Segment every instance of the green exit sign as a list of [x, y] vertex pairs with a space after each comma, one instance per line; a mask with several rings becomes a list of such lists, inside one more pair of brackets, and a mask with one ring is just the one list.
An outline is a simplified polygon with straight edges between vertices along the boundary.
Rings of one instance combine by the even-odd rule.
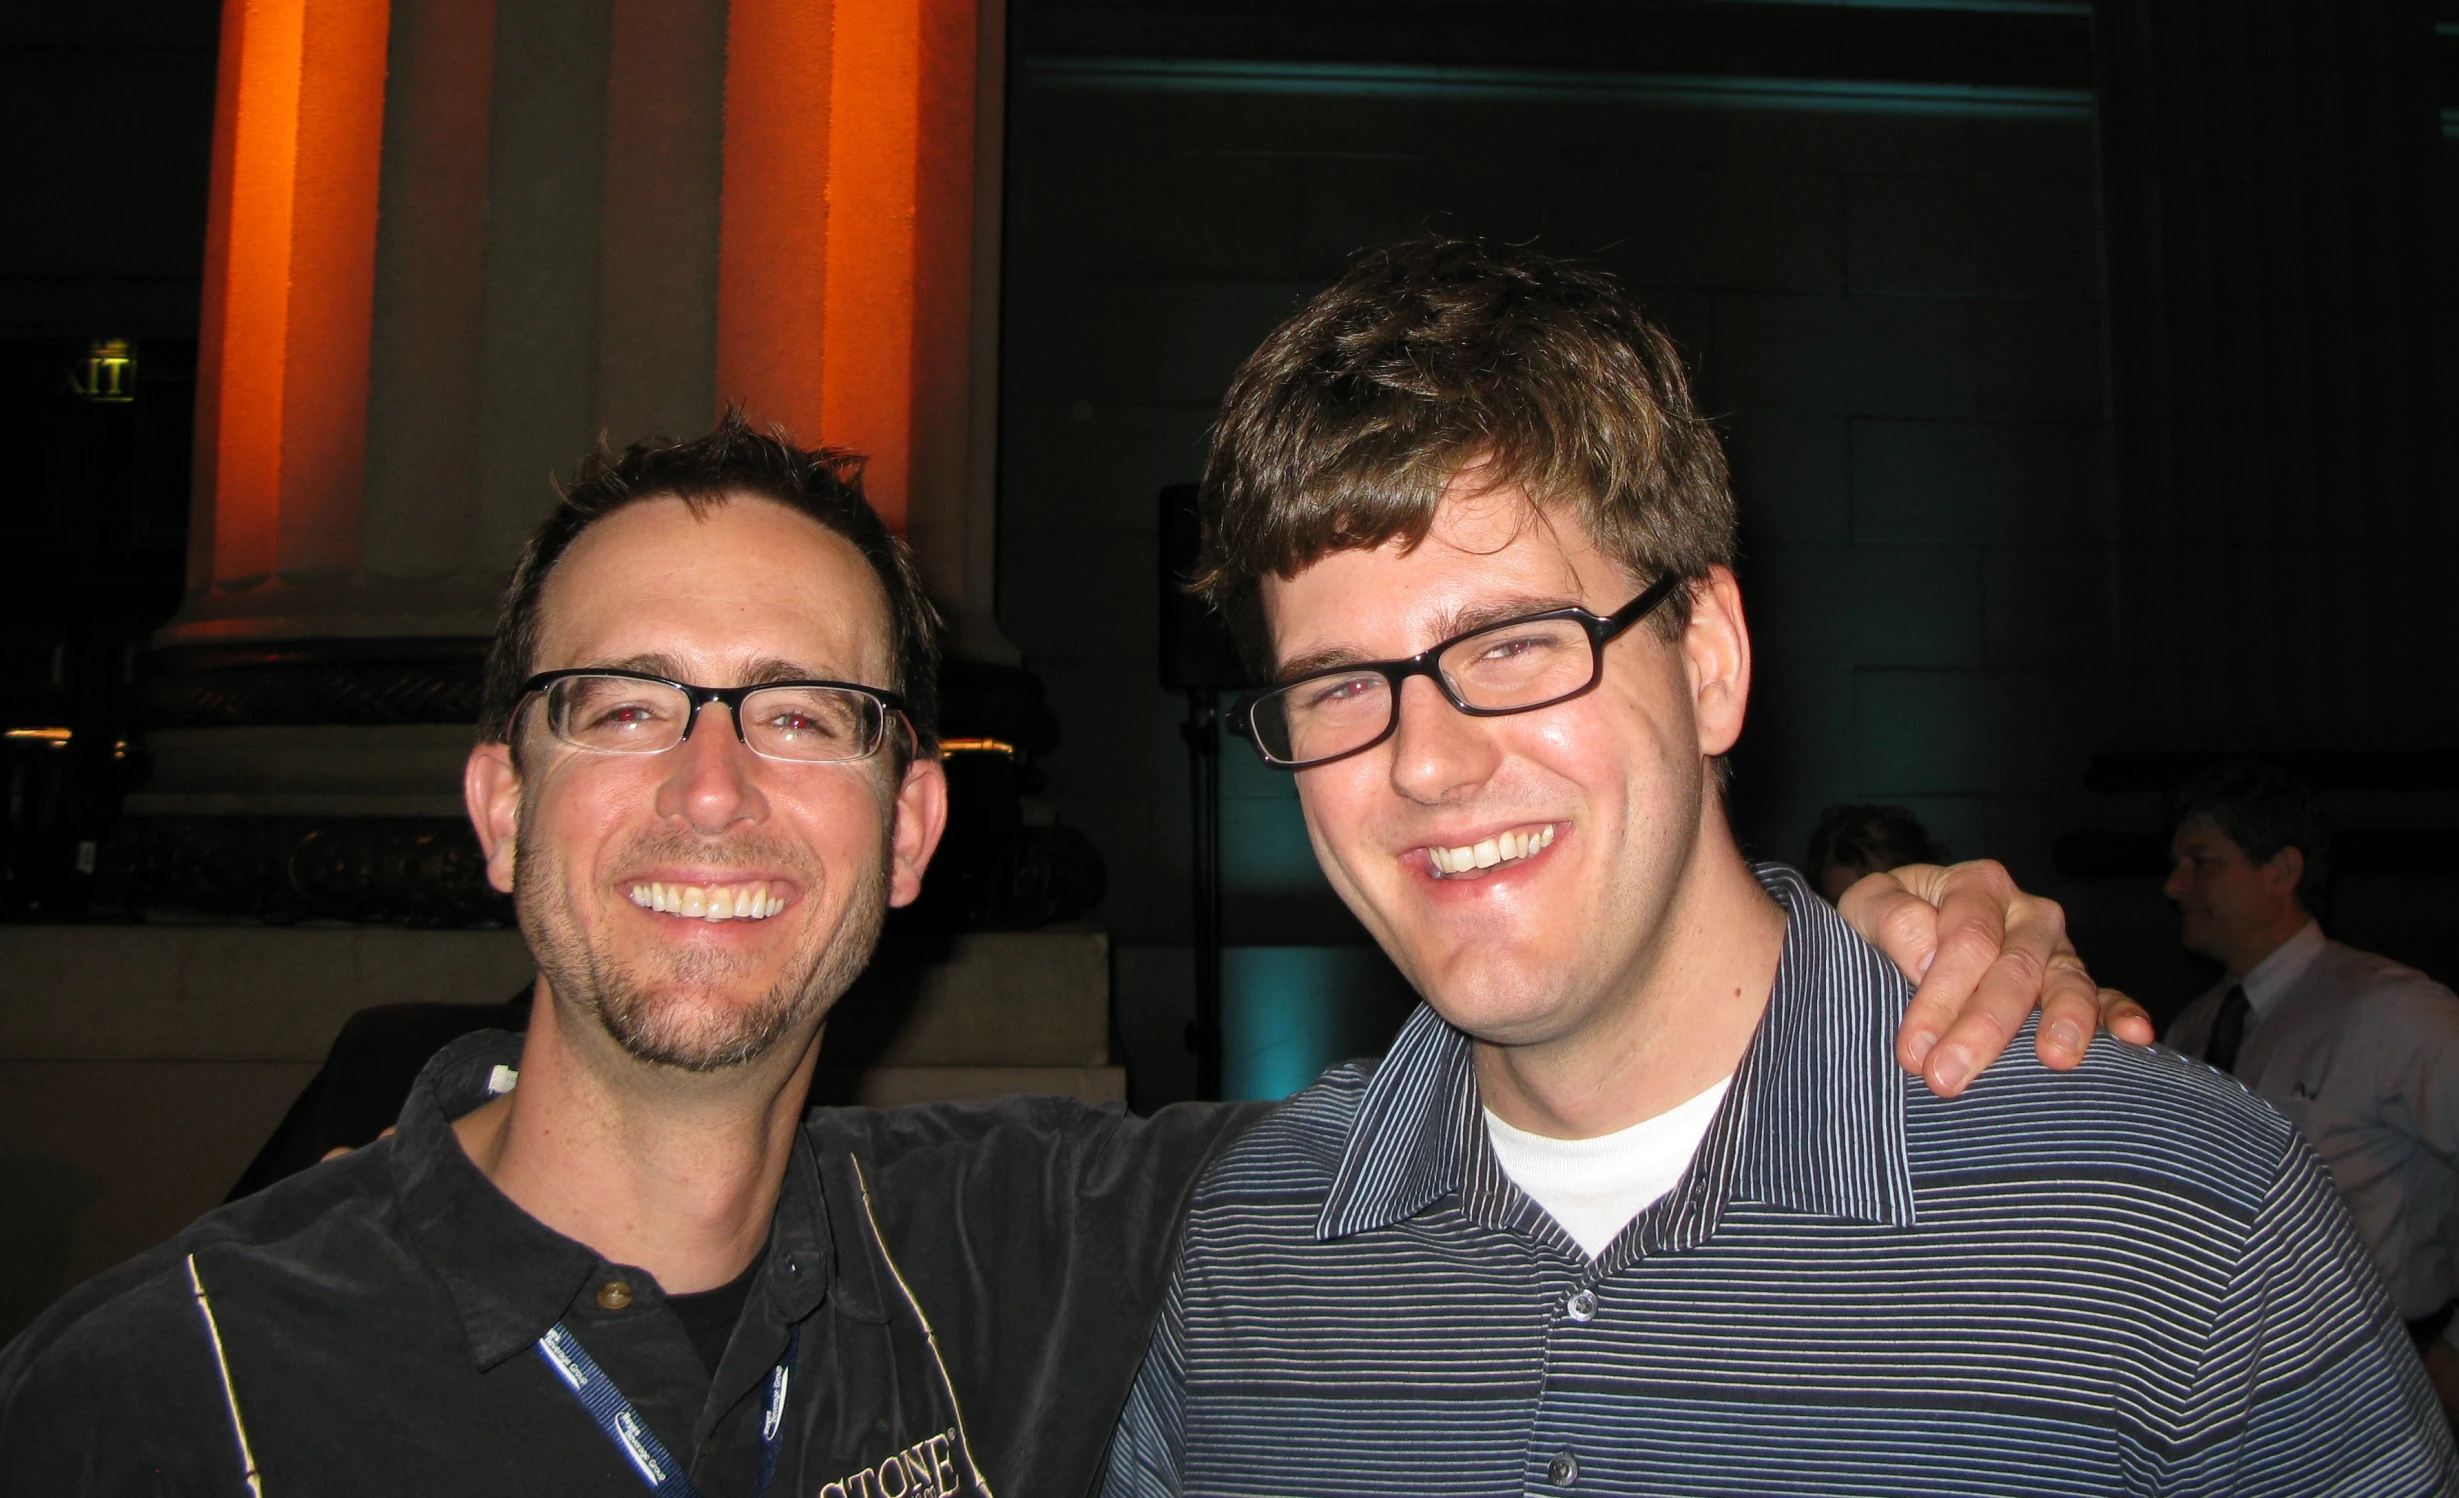
[[127, 403], [134, 401], [137, 369], [135, 350], [128, 341], [119, 339], [96, 339], [85, 356], [71, 367], [69, 381], [72, 392], [94, 402]]

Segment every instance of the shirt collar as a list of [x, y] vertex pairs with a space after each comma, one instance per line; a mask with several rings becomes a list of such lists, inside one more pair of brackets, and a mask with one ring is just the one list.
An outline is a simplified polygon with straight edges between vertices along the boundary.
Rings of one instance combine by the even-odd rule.
[[[1641, 1253], [1692, 1248], [1712, 1236], [1728, 1203], [1744, 1199], [1812, 1215], [1906, 1227], [1915, 1220], [1905, 1136], [1905, 1078], [1894, 1060], [1894, 1039], [1910, 988], [1791, 868], [1766, 863], [1754, 871], [1788, 916], [1786, 936], [1767, 1010], [1687, 1173], [1599, 1263], [1608, 1270]], [[1334, 1239], [1404, 1221], [1447, 1195], [1459, 1194], [1464, 1212], [1491, 1226], [1525, 1225], [1540, 1214], [1499, 1169], [1483, 1126], [1468, 1037], [1421, 1003], [1369, 1080], [1317, 1224], [1318, 1239]]]
[[2318, 923], [2310, 918], [2299, 930], [2253, 967], [2242, 981], [2250, 1009], [2257, 1018], [2264, 1016], [2322, 952], [2327, 943]]
[[[455, 1301], [476, 1367], [489, 1368], [533, 1345], [611, 1265], [587, 1246], [557, 1233], [515, 1205], [467, 1158], [451, 1122], [488, 1100], [488, 1081], [497, 1067], [517, 1067], [524, 1038], [504, 1031], [483, 1031], [458, 1039], [432, 1057], [415, 1084], [390, 1143], [395, 1189], [406, 1233]], [[803, 1319], [824, 1299], [836, 1265], [828, 1214], [812, 1146], [798, 1128], [765, 1253], [766, 1267], [751, 1304], [766, 1303], [780, 1328]]]

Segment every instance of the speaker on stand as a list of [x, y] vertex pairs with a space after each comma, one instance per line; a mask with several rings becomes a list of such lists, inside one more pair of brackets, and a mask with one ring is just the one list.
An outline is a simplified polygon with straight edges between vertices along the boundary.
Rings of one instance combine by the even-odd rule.
[[1197, 1095], [1206, 1099], [1219, 1099], [1222, 1089], [1222, 914], [1220, 817], [1221, 693], [1242, 690], [1247, 681], [1225, 621], [1216, 611], [1185, 590], [1201, 549], [1201, 524], [1197, 484], [1164, 486], [1159, 495], [1159, 543], [1160, 671], [1163, 687], [1184, 694], [1188, 714], [1180, 730], [1189, 752], [1192, 835], [1193, 936], [1196, 1001], [1187, 1041], [1197, 1060]]

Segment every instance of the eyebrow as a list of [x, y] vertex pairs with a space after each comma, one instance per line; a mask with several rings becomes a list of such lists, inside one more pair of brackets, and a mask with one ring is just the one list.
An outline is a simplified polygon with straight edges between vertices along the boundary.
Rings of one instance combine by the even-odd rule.
[[[834, 680], [828, 673], [774, 657], [755, 658], [741, 674], [740, 685], [757, 685], [800, 680]], [[679, 664], [672, 657], [653, 652], [602, 663], [600, 669], [635, 671], [679, 681], [684, 680]]]
[[[1516, 595], [1454, 610], [1438, 618], [1437, 644], [1487, 627], [1520, 618], [1570, 608], [1586, 608], [1580, 599], [1559, 595]], [[1290, 658], [1275, 669], [1274, 684], [1284, 684], [1343, 667], [1381, 663], [1350, 647], [1327, 647]]]

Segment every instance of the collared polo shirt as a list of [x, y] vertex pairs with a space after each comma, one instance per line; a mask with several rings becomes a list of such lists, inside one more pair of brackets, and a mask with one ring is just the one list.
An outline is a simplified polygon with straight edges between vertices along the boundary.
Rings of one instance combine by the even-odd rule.
[[[2292, 1120], [2324, 1161], [2402, 1316], [2419, 1322], [2459, 1299], [2459, 996], [2425, 974], [2327, 938], [2311, 921], [2246, 975], [2244, 983], [2254, 1015], [2233, 1069], [2242, 1082]], [[2188, 1006], [2171, 1024], [2167, 1042], [2187, 1054], [2202, 1055], [2227, 984], [2223, 982]]]
[[2451, 1440], [2418, 1363], [2314, 1157], [2277, 1114], [2199, 1063], [2102, 1039], [2077, 1073], [2049, 1074], [2024, 1036], [1956, 1102], [1938, 1100], [1894, 1063], [1906, 984], [1790, 871], [1767, 865], [1760, 877], [1790, 921], [1767, 1011], [1687, 1174], [1593, 1261], [1498, 1169], [1482, 1126], [1468, 1038], [1421, 1008], [1380, 1064], [1339, 1067], [1228, 1150], [1199, 1186], [1170, 1299], [1112, 1453], [1110, 1494], [2088, 1495], [2173, 1493], [2406, 1495], [2454, 1492]]
[[393, 1137], [211, 1213], [174, 1241], [79, 1287], [0, 1353], [0, 1495], [245, 1495], [249, 1463], [268, 1494], [618, 1495], [650, 1491], [645, 1479], [535, 1349], [558, 1322], [578, 1341], [706, 1498], [756, 1494], [770, 1381], [791, 1334], [795, 1344], [771, 1494], [813, 1498], [908, 1498], [1084, 1491], [1093, 1480], [1163, 1290], [1184, 1197], [1206, 1153], [1252, 1111], [1174, 1109], [1147, 1120], [1051, 1098], [890, 1110], [813, 1109], [799, 1131], [743, 1313], [712, 1375], [653, 1276], [556, 1233], [517, 1208], [464, 1155], [450, 1121], [482, 1102], [496, 1068], [518, 1064], [520, 1037], [485, 1031], [446, 1047], [419, 1078]]

